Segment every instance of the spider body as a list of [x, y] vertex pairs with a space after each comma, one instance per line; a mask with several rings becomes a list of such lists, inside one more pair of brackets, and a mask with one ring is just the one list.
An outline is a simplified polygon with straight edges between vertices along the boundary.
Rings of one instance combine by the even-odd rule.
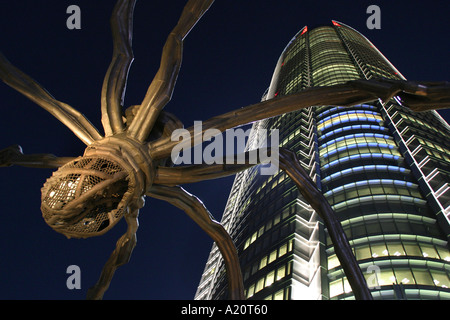
[[84, 238], [101, 235], [108, 231], [129, 211], [129, 207], [141, 208], [144, 204], [143, 198], [154, 180], [155, 174], [155, 166], [149, 152], [148, 145], [132, 139], [123, 134], [108, 137], [94, 143], [86, 148], [84, 155], [73, 160], [59, 168], [45, 183], [42, 189], [41, 208], [44, 219], [51, 228], [69, 237]]

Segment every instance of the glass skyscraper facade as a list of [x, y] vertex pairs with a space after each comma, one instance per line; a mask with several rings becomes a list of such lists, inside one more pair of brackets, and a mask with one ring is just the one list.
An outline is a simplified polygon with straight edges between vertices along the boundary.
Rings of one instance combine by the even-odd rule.
[[[450, 127], [435, 111], [415, 113], [404, 107], [398, 97], [388, 101], [376, 101], [350, 107], [328, 106], [316, 106], [254, 123], [247, 149], [258, 148], [256, 133], [259, 129], [278, 129], [280, 146], [295, 151], [302, 165], [330, 203], [342, 225], [359, 264], [375, 299], [450, 299], [450, 256], [448, 248], [450, 209]], [[246, 299], [285, 299], [354, 299], [352, 292], [321, 219], [298, 192], [294, 184], [282, 170], [269, 176], [259, 174], [259, 165], [236, 175], [221, 222], [231, 235], [237, 247], [243, 273]], [[336, 85], [350, 80], [375, 78], [404, 79], [401, 73], [362, 34], [340, 22], [333, 21], [329, 26], [301, 29], [282, 52], [269, 87], [263, 96], [263, 100], [298, 92], [308, 87]], [[227, 284], [225, 270], [218, 247], [213, 246], [194, 299], [227, 299]]]

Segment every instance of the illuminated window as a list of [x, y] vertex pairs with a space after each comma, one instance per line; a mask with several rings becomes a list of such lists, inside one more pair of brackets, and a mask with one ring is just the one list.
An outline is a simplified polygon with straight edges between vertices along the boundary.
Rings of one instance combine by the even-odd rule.
[[391, 285], [396, 283], [396, 278], [392, 270], [390, 269], [382, 269], [379, 273], [375, 273], [375, 274], [377, 277], [378, 283], [380, 286], [387, 285]]
[[253, 296], [255, 292], [255, 284], [252, 284], [249, 288], [247, 294], [247, 298], [249, 298]]
[[355, 252], [356, 258], [357, 260], [361, 260], [370, 258], [372, 256], [371, 251], [369, 246], [367, 244], [367, 246], [356, 248]]
[[275, 271], [271, 271], [271, 272], [267, 274], [265, 283], [265, 287], [267, 287], [273, 284], [275, 280], [274, 281], [275, 277]]
[[420, 245], [422, 252], [423, 257], [435, 258], [439, 259], [439, 256], [436, 251], [434, 247], [435, 246], [424, 244], [421, 243]]
[[287, 253], [287, 243], [285, 244], [280, 247], [278, 256], [280, 257]]
[[332, 282], [330, 282], [329, 287], [330, 293], [330, 297], [334, 297], [336, 296], [344, 293], [344, 291], [342, 279], [339, 279]]
[[267, 256], [265, 256], [260, 260], [259, 269], [260, 269], [264, 268], [267, 264]]
[[448, 249], [447, 248], [437, 247], [437, 250], [440, 256], [440, 258], [446, 261], [450, 261], [450, 253]]
[[386, 256], [388, 253], [388, 251], [385, 244], [383, 243], [378, 243], [380, 244], [375, 244], [371, 245], [372, 255], [373, 258], [376, 258], [382, 256]]
[[422, 256], [422, 253], [418, 245], [416, 244], [409, 244], [405, 243], [404, 246], [405, 250], [407, 255], [412, 256]]
[[329, 270], [334, 268], [340, 265], [339, 259], [337, 258], [336, 254], [329, 256], [328, 259], [328, 268]]
[[285, 278], [286, 273], [286, 269], [284, 265], [282, 266], [281, 267], [277, 269], [276, 277], [276, 281], [277, 281], [283, 278], [284, 276]]
[[277, 250], [275, 250], [270, 253], [268, 263], [270, 264], [272, 262], [276, 260], [277, 256]]
[[340, 113], [324, 119], [318, 122], [317, 130], [322, 131], [330, 127], [343, 123], [353, 121], [370, 121], [379, 123], [383, 121], [382, 117], [374, 112], [370, 111], [361, 111], [358, 110], [354, 111], [349, 111], [345, 113]]
[[396, 269], [395, 272], [395, 276], [398, 283], [407, 284], [415, 284], [415, 282], [414, 278], [410, 269]]
[[274, 295], [273, 300], [283, 300], [284, 296], [284, 289], [277, 291]]
[[405, 255], [405, 253], [403, 249], [403, 246], [399, 243], [387, 243], [387, 244], [389, 255], [394, 256], [400, 256]]
[[432, 279], [433, 277], [433, 282], [436, 286], [444, 288], [448, 288], [450, 287], [450, 283], [449, 278], [447, 274], [443, 272], [432, 270], [431, 269]]
[[428, 270], [413, 269], [413, 274], [417, 284], [422, 285], [434, 285], [433, 279], [432, 278]]
[[255, 293], [256, 293], [263, 289], [264, 287], [264, 277], [260, 279], [259, 279], [257, 283], [256, 282]]

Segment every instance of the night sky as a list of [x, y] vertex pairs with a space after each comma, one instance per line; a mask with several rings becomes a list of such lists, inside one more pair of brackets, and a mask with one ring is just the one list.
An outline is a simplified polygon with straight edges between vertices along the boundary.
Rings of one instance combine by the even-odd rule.
[[[218, 0], [186, 38], [183, 63], [173, 99], [165, 108], [179, 117], [187, 127], [216, 115], [258, 102], [269, 83], [278, 57], [291, 38], [305, 25], [312, 27], [329, 23], [334, 19], [349, 25], [364, 34], [409, 80], [440, 81], [450, 80], [449, 10], [447, 1], [380, 1]], [[0, 50], [17, 67], [40, 83], [57, 99], [67, 103], [84, 113], [91, 122], [101, 130], [100, 95], [103, 78], [113, 55], [109, 19], [115, 0], [17, 0], [0, 2]], [[42, 218], [40, 210], [40, 189], [53, 170], [12, 167], [0, 169], [0, 299], [84, 299], [88, 288], [96, 282], [103, 266], [126, 227], [124, 220], [104, 236], [87, 239], [67, 239], [47, 226]], [[147, 198], [145, 207], [141, 210], [137, 245], [130, 262], [116, 272], [105, 299], [192, 299], [200, 279], [212, 242], [194, 222], [178, 209], [158, 200]], [[81, 156], [85, 146], [72, 133], [52, 116], [6, 85], [0, 82], [0, 104], [3, 115], [0, 119], [0, 148], [20, 143], [25, 153], [52, 153], [58, 156]], [[125, 102], [125, 107], [140, 103], [159, 65], [161, 51], [168, 34], [177, 22], [185, 1], [157, 1], [141, 0], [136, 4], [133, 44], [135, 59], [130, 72]], [[188, 191], [198, 196], [215, 217], [220, 220], [233, 179], [233, 177], [185, 186]], [[81, 7], [81, 30], [67, 30], [66, 25], [66, 8], [73, 3]], [[381, 8], [381, 30], [368, 30], [366, 7], [375, 3]], [[81, 270], [81, 289], [69, 290], [66, 285], [68, 265], [78, 265]], [[450, 120], [450, 112], [445, 112], [446, 120]]]

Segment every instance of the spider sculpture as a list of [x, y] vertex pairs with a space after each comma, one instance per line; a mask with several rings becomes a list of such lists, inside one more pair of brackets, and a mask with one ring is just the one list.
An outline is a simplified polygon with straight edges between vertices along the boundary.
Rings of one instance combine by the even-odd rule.
[[[256, 164], [250, 163], [247, 151], [245, 163], [232, 165], [207, 165], [173, 166], [170, 159], [171, 151], [179, 142], [171, 140], [171, 133], [183, 125], [176, 117], [162, 110], [170, 100], [181, 64], [183, 42], [188, 33], [212, 4], [213, 0], [188, 0], [177, 24], [169, 36], [163, 49], [161, 65], [141, 104], [123, 110], [123, 100], [129, 68], [133, 60], [131, 44], [133, 12], [136, 0], [118, 0], [112, 13], [111, 22], [114, 45], [113, 58], [105, 77], [102, 90], [101, 104], [103, 135], [79, 112], [70, 106], [55, 99], [35, 81], [12, 65], [4, 56], [0, 54], [0, 78], [8, 85], [20, 92], [53, 115], [70, 129], [87, 147], [82, 157], [60, 158], [46, 154], [24, 155], [19, 145], [0, 150], [0, 166], [19, 165], [37, 167], [58, 168], [42, 187], [41, 208], [44, 219], [49, 226], [68, 237], [83, 238], [102, 235], [110, 230], [123, 216], [127, 223], [127, 231], [118, 241], [115, 249], [106, 263], [97, 284], [88, 291], [88, 299], [101, 299], [108, 287], [117, 267], [128, 262], [136, 242], [139, 209], [143, 207], [146, 196], [164, 200], [183, 210], [216, 242], [223, 257], [227, 273], [230, 299], [243, 299], [243, 283], [236, 249], [229, 235], [220, 223], [216, 222], [199, 199], [185, 191], [178, 185], [232, 175]], [[307, 89], [300, 93], [265, 101], [215, 117], [203, 122], [201, 135], [211, 127], [223, 131], [243, 124], [279, 115], [313, 105], [333, 105], [348, 106], [381, 98], [385, 102], [395, 95], [400, 96], [412, 108], [419, 111], [438, 106], [447, 107], [450, 102], [447, 83], [416, 84], [404, 81], [372, 80], [357, 80], [343, 85]], [[279, 149], [279, 165], [296, 184], [300, 191], [322, 218], [329, 232], [339, 258], [356, 297], [360, 299], [371, 299], [371, 295], [339, 222], [325, 199], [303, 169], [293, 152]], [[186, 142], [193, 148], [196, 139], [193, 128], [189, 128], [191, 140]]]

